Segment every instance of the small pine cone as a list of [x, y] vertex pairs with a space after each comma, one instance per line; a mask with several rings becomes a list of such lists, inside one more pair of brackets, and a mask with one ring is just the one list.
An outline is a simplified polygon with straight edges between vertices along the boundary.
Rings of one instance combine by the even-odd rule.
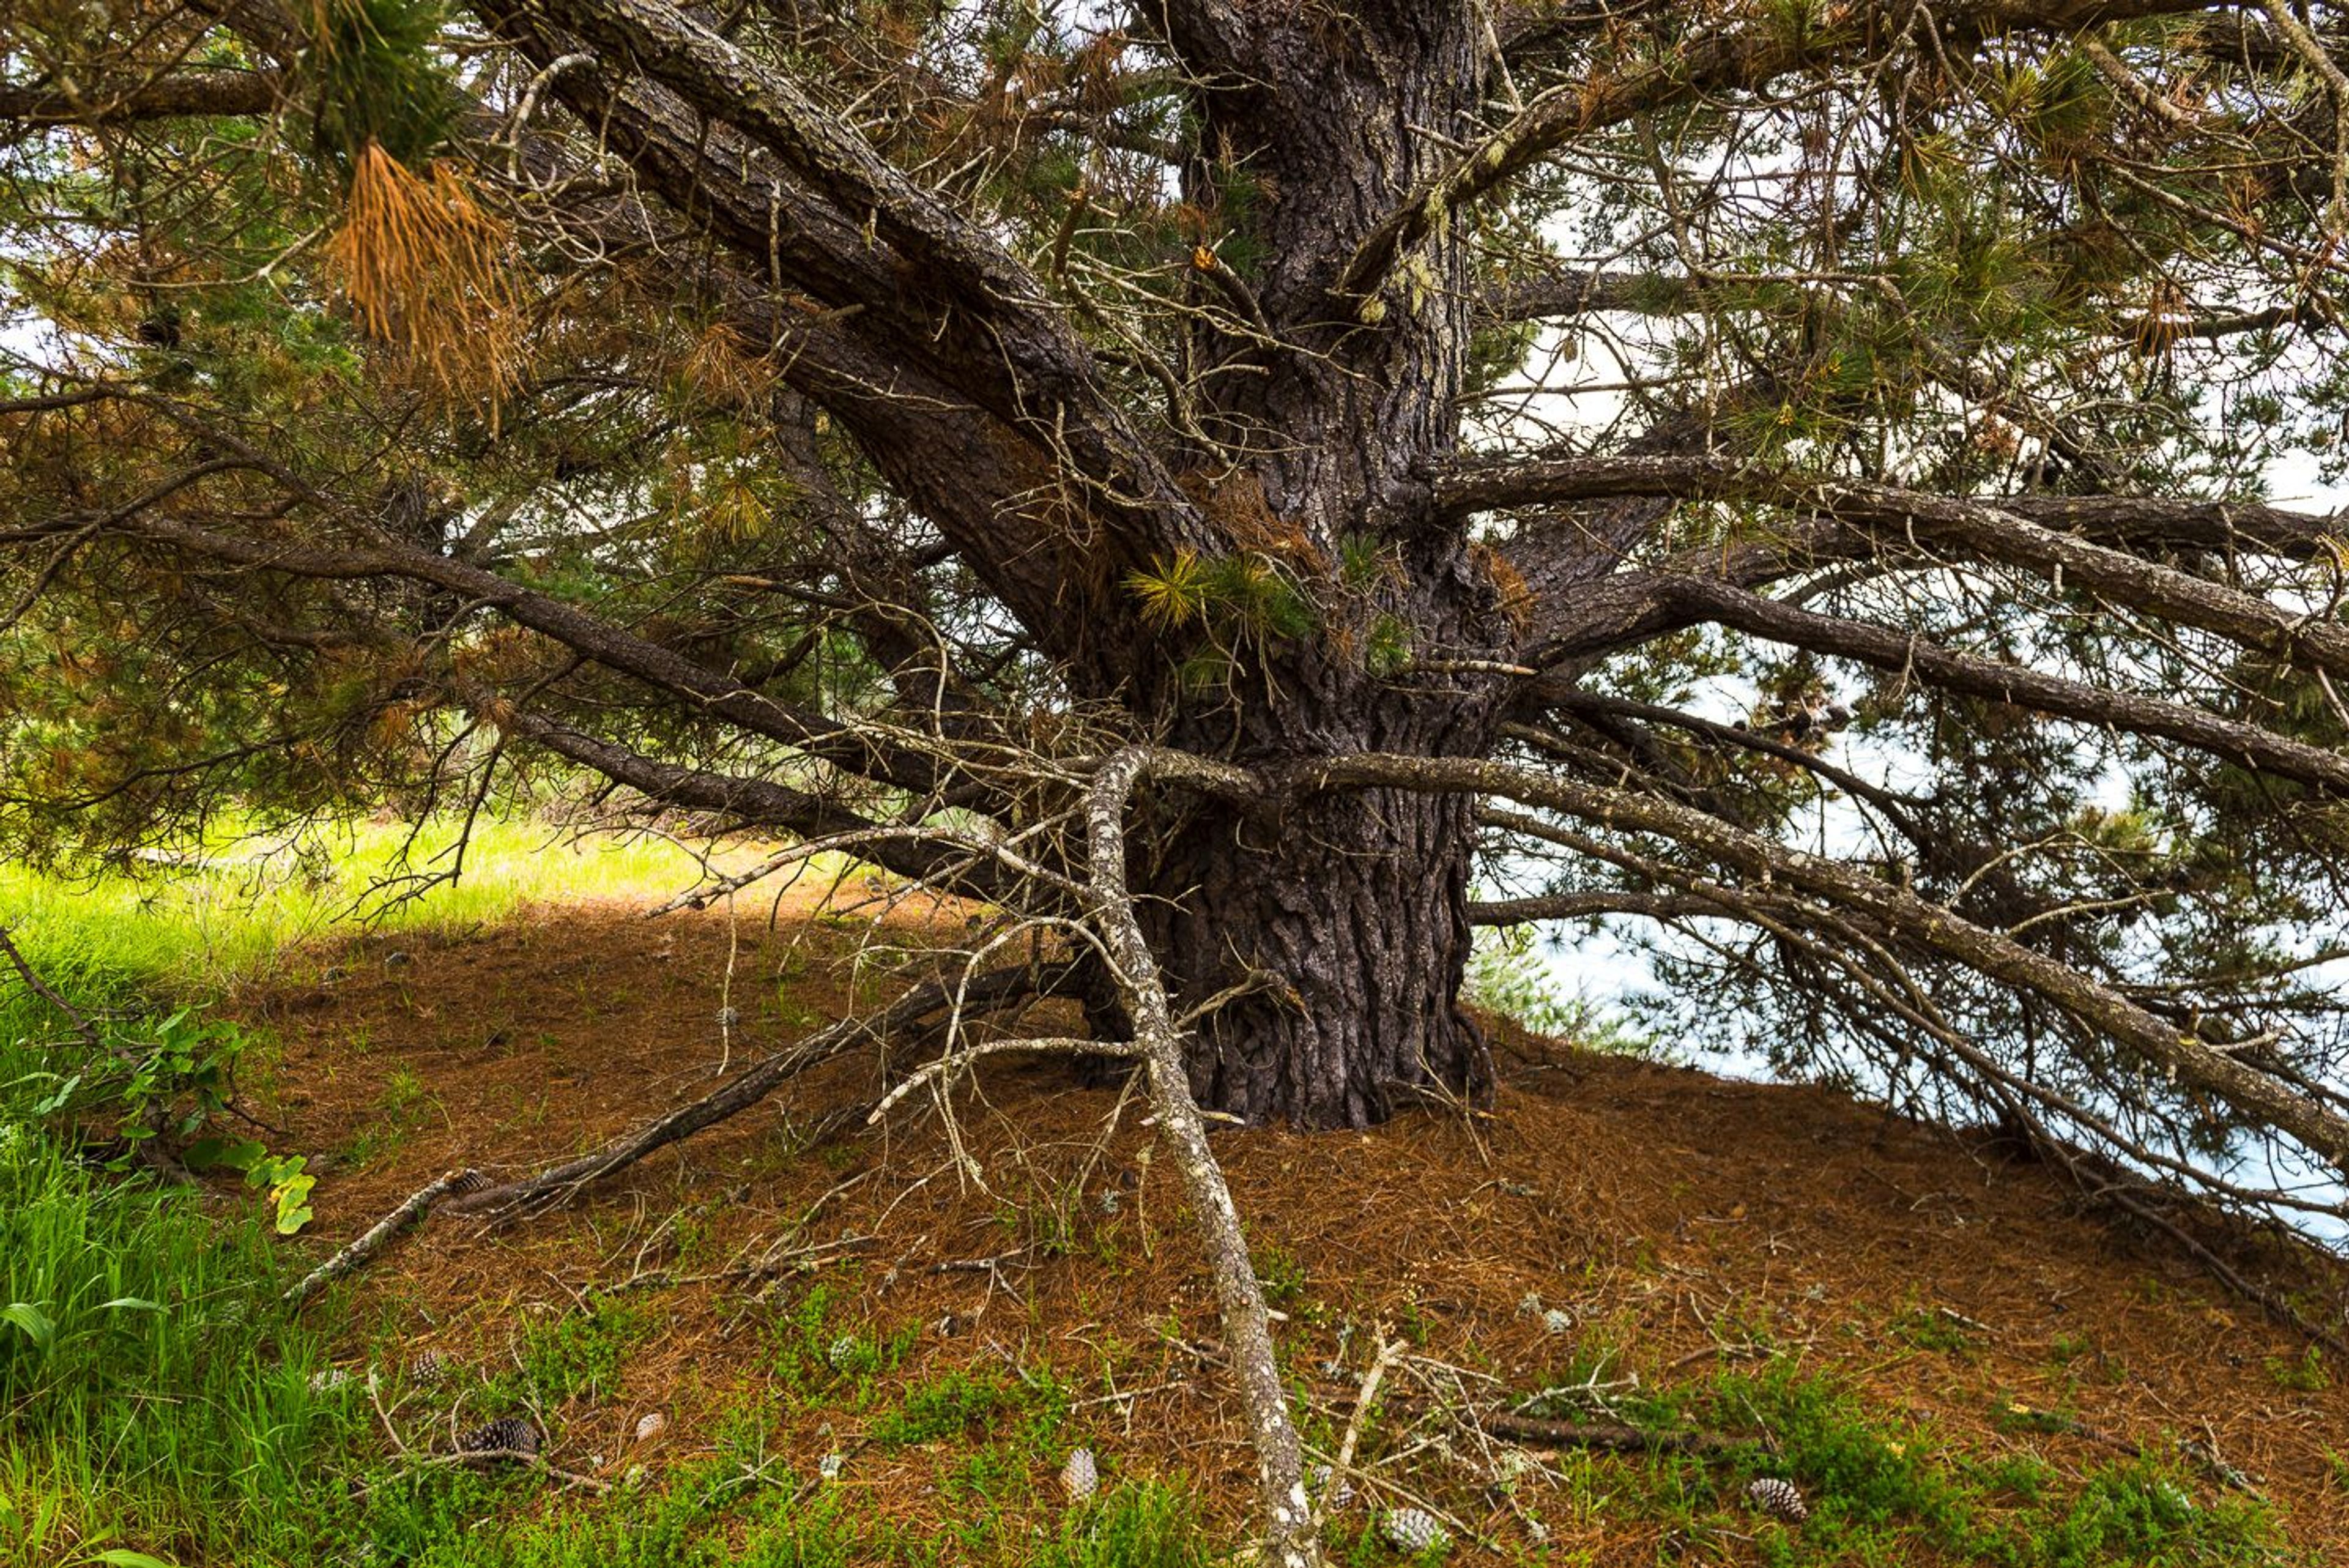
[[1092, 1496], [1098, 1489], [1098, 1466], [1094, 1456], [1089, 1449], [1081, 1447], [1071, 1451], [1060, 1472], [1060, 1483], [1071, 1502], [1081, 1502]]
[[662, 1412], [656, 1410], [645, 1414], [636, 1423], [634, 1429], [634, 1440], [639, 1443], [647, 1442], [658, 1437], [665, 1431], [667, 1424], [666, 1417]]
[[1423, 1510], [1406, 1507], [1388, 1511], [1381, 1516], [1380, 1528], [1384, 1539], [1399, 1552], [1409, 1555], [1449, 1546], [1451, 1540], [1449, 1533], [1434, 1516]]
[[847, 1371], [856, 1361], [860, 1348], [859, 1343], [854, 1335], [843, 1334], [833, 1340], [826, 1350], [825, 1360], [834, 1371]]
[[1575, 1321], [1571, 1314], [1560, 1308], [1549, 1308], [1543, 1314], [1542, 1320], [1545, 1332], [1554, 1335], [1566, 1334], [1573, 1328]]
[[462, 1197], [487, 1190], [496, 1184], [494, 1179], [480, 1169], [469, 1168], [456, 1173], [448, 1190], [453, 1195]]
[[1323, 1512], [1327, 1514], [1344, 1509], [1353, 1499], [1354, 1489], [1350, 1479], [1337, 1473], [1330, 1464], [1319, 1464], [1312, 1468], [1309, 1477], [1313, 1490], [1321, 1495]]
[[427, 1348], [410, 1359], [408, 1370], [411, 1380], [420, 1386], [436, 1386], [447, 1378], [449, 1368], [447, 1359], [438, 1349]]
[[529, 1457], [537, 1454], [540, 1444], [538, 1430], [526, 1417], [508, 1416], [460, 1435], [456, 1439], [457, 1450], [462, 1453], [495, 1455], [501, 1457]]
[[339, 1391], [352, 1385], [354, 1380], [350, 1373], [341, 1367], [327, 1367], [312, 1374], [308, 1380], [308, 1387], [312, 1393], [330, 1393]]
[[1777, 1478], [1763, 1478], [1752, 1481], [1745, 1490], [1744, 1496], [1748, 1505], [1764, 1513], [1798, 1524], [1807, 1518], [1808, 1508], [1800, 1491], [1792, 1482]]

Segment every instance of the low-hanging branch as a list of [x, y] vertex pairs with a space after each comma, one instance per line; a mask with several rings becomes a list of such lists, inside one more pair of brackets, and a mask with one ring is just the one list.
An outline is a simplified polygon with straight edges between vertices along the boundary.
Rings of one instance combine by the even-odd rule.
[[120, 126], [140, 121], [202, 116], [264, 115], [274, 111], [284, 100], [288, 86], [282, 71], [191, 68], [144, 78], [69, 85], [48, 83], [0, 88], [0, 121], [16, 120], [34, 125]]
[[2088, 684], [1989, 658], [1949, 649], [1915, 634], [1803, 609], [1716, 581], [1683, 576], [1660, 584], [1659, 592], [1693, 624], [1708, 621], [1816, 653], [1843, 657], [1949, 691], [2083, 723], [2170, 740], [2275, 776], [2323, 788], [2336, 795], [2349, 794], [2349, 755], [2184, 703]]
[[290, 576], [337, 580], [402, 577], [460, 592], [583, 656], [655, 688], [690, 699], [706, 714], [834, 762], [877, 782], [923, 793], [936, 787], [940, 774], [934, 747], [910, 733], [889, 734], [880, 724], [846, 724], [759, 691], [572, 605], [461, 560], [387, 543], [351, 548], [322, 548], [246, 538], [150, 512], [122, 521], [122, 533], [181, 548], [196, 557]]
[[[1858, 526], [1868, 545], [1949, 546], [1957, 557], [2024, 567], [2047, 578], [2235, 641], [2294, 664], [2349, 678], [2349, 629], [2332, 618], [2332, 609], [2288, 611], [2262, 597], [2191, 575], [2131, 551], [2044, 527], [2013, 503], [1934, 494], [1891, 485], [1773, 472], [1703, 458], [1619, 458], [1483, 464], [1456, 470], [1439, 485], [1440, 505], [1458, 516], [1539, 499], [1568, 501], [1640, 495], [1756, 502]], [[2330, 519], [2255, 506], [2230, 508], [2190, 503], [2112, 500], [2102, 505], [2044, 508], [2077, 528], [2092, 522], [2118, 543], [2138, 529], [2158, 541], [2217, 534], [2200, 548], [2269, 550], [2303, 559], [2328, 557], [2344, 547]]]
[[1562, 812], [1614, 830], [1657, 833], [1755, 877], [1779, 879], [1865, 914], [1910, 940], [1994, 979], [2036, 992], [2196, 1086], [2293, 1138], [2334, 1168], [2349, 1174], [2349, 1121], [2228, 1053], [2159, 1019], [2095, 979], [1840, 862], [1785, 846], [1688, 807], [1649, 795], [1533, 773], [1495, 763], [1366, 753], [1290, 765], [1278, 781], [1288, 791], [1392, 787], [1484, 794]]

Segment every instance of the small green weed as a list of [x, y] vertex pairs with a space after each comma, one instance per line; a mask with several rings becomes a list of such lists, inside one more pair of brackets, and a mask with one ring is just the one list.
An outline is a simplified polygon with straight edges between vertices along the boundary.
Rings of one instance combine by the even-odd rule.
[[1890, 1328], [1895, 1336], [1919, 1349], [1960, 1355], [1973, 1349], [1973, 1330], [1961, 1319], [1945, 1309], [1913, 1305], [1903, 1310], [1891, 1320]]
[[966, 1434], [976, 1428], [992, 1428], [1016, 1417], [1024, 1437], [1048, 1441], [1067, 1409], [1066, 1393], [1048, 1378], [1020, 1379], [954, 1368], [909, 1390], [896, 1407], [877, 1417], [867, 1431], [873, 1441], [886, 1447], [904, 1447]]
[[865, 1327], [850, 1326], [834, 1319], [835, 1293], [830, 1285], [818, 1284], [776, 1318], [771, 1329], [773, 1372], [796, 1399], [807, 1400], [821, 1393], [827, 1404], [859, 1411], [870, 1405], [876, 1379], [895, 1371], [919, 1337], [918, 1326], [910, 1325], [889, 1336], [878, 1336]]
[[605, 1297], [592, 1300], [585, 1307], [550, 1321], [526, 1324], [522, 1334], [521, 1376], [531, 1396], [543, 1405], [556, 1405], [577, 1395], [600, 1399], [614, 1391], [627, 1352], [649, 1334], [652, 1320], [643, 1308]]
[[344, 1147], [343, 1154], [353, 1168], [366, 1168], [393, 1158], [414, 1133], [426, 1123], [434, 1102], [419, 1076], [404, 1064], [393, 1071], [376, 1104], [376, 1113]]
[[1258, 1251], [1253, 1262], [1265, 1301], [1269, 1306], [1284, 1310], [1296, 1305], [1304, 1299], [1309, 1282], [1305, 1269], [1294, 1253], [1280, 1246], [1273, 1245]]
[[2322, 1392], [2331, 1387], [2333, 1380], [2321, 1347], [2310, 1344], [2299, 1358], [2292, 1360], [2272, 1356], [2263, 1358], [2262, 1365], [2269, 1377], [2278, 1387], [2288, 1391], [2311, 1394]]

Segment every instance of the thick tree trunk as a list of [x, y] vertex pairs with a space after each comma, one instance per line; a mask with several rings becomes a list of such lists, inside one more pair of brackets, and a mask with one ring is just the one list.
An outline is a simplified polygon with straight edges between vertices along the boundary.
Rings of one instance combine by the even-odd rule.
[[[1203, 79], [1201, 158], [1185, 170], [1186, 197], [1233, 241], [1192, 281], [1201, 297], [1268, 327], [1270, 338], [1197, 325], [1185, 351], [1198, 425], [1213, 443], [1174, 464], [1233, 556], [1277, 568], [1314, 605], [1315, 631], [1170, 625], [1161, 646], [1100, 672], [1099, 693], [1133, 708], [1147, 732], [1187, 751], [1253, 767], [1361, 751], [1448, 758], [1486, 755], [1494, 738], [1497, 682], [1459, 670], [1510, 639], [1508, 594], [1460, 528], [1435, 514], [1426, 469], [1455, 450], [1472, 322], [1465, 242], [1449, 230], [1418, 247], [1405, 271], [1361, 299], [1330, 292], [1362, 238], [1444, 171], [1477, 124], [1490, 58], [1475, 8], [1371, 2], [1338, 22], [1311, 7], [1172, 8], [1167, 18], [1175, 49]], [[1182, 1009], [1222, 1000], [1189, 1033], [1186, 1065], [1199, 1103], [1252, 1123], [1279, 1118], [1307, 1128], [1371, 1126], [1428, 1092], [1471, 1093], [1483, 1078], [1484, 1040], [1457, 1001], [1472, 938], [1465, 908], [1475, 836], [1469, 803], [1377, 790], [1261, 820], [1185, 796], [1182, 819], [1137, 824], [1133, 877], [1146, 935]], [[1222, 680], [1177, 673], [1210, 645], [1227, 658]]]
[[1254, 1123], [1280, 1117], [1306, 1128], [1371, 1126], [1429, 1092], [1469, 1094], [1484, 1082], [1484, 1039], [1457, 1000], [1471, 940], [1466, 898], [1473, 841], [1472, 802], [1413, 793], [1373, 791], [1316, 801], [1272, 824], [1210, 812], [1196, 815], [1160, 847], [1143, 914], [1154, 949], [1185, 1006], [1245, 987], [1195, 1029], [1186, 1058], [1193, 1093], [1204, 1106]]

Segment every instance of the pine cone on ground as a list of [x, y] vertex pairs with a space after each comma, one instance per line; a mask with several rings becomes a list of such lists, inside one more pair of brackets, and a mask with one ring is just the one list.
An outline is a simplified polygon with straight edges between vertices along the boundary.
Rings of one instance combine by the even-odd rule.
[[522, 1417], [506, 1417], [460, 1435], [455, 1440], [458, 1452], [506, 1458], [535, 1456], [541, 1444], [538, 1431], [530, 1420]]
[[447, 1359], [438, 1349], [427, 1348], [412, 1357], [409, 1364], [409, 1377], [419, 1386], [427, 1387], [438, 1386], [447, 1377], [449, 1367]]
[[854, 1335], [842, 1334], [833, 1340], [826, 1350], [825, 1360], [834, 1371], [846, 1371], [852, 1368], [859, 1356], [860, 1345]]
[[1777, 1478], [1762, 1478], [1752, 1481], [1745, 1490], [1744, 1496], [1749, 1506], [1768, 1515], [1798, 1524], [1807, 1518], [1808, 1507], [1800, 1491], [1792, 1482]]
[[1319, 1464], [1313, 1467], [1309, 1478], [1313, 1490], [1322, 1496], [1322, 1511], [1326, 1514], [1344, 1509], [1355, 1496], [1353, 1485], [1349, 1478], [1335, 1471], [1330, 1464]]
[[1080, 1447], [1071, 1451], [1060, 1472], [1060, 1483], [1071, 1502], [1081, 1502], [1092, 1496], [1098, 1489], [1098, 1466], [1095, 1457], [1088, 1448]]
[[458, 1173], [452, 1180], [449, 1189], [450, 1195], [463, 1197], [487, 1190], [497, 1184], [495, 1179], [477, 1168], [468, 1168]]
[[1449, 1533], [1434, 1516], [1421, 1509], [1406, 1507], [1387, 1511], [1380, 1519], [1381, 1534], [1399, 1552], [1413, 1555], [1431, 1550], [1448, 1546], [1452, 1542]]

